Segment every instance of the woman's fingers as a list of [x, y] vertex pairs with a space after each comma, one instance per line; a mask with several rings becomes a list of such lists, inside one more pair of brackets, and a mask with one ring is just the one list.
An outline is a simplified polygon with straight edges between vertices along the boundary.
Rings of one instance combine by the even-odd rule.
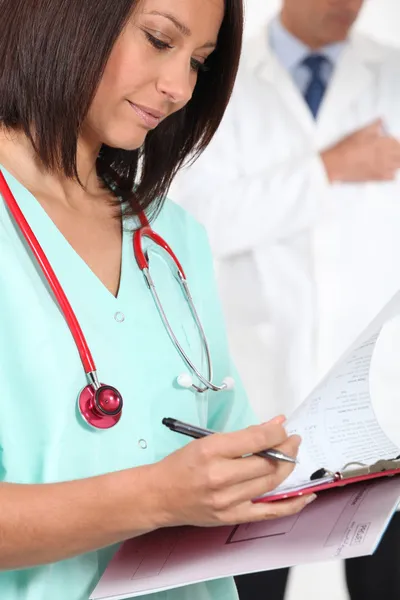
[[267, 475], [256, 479], [235, 485], [221, 491], [219, 497], [219, 505], [221, 509], [226, 510], [232, 507], [240, 505], [243, 503], [251, 501], [262, 496], [271, 490], [271, 484]]
[[[299, 447], [301, 443], [301, 437], [298, 435], [291, 435], [284, 440], [281, 444], [274, 446], [274, 448], [291, 457], [296, 458], [298, 453]], [[285, 464], [283, 463], [289, 464], [285, 461], [283, 461], [272, 459], [268, 459], [274, 464]]]
[[[262, 496], [267, 493], [272, 491], [286, 479], [285, 473], [275, 471], [250, 479], [241, 481], [233, 485], [225, 487], [220, 489], [221, 506], [225, 508], [243, 503], [244, 502], [253, 500]], [[288, 474], [290, 474], [290, 470], [288, 470]]]
[[242, 523], [262, 521], [291, 516], [298, 513], [318, 497], [314, 494], [293, 498], [281, 501], [252, 503], [250, 508], [244, 506]]
[[296, 514], [305, 508], [305, 507], [318, 498], [315, 494], [310, 494], [308, 495], [280, 501], [267, 502], [257, 503], [253, 504], [254, 511], [252, 511], [252, 517], [256, 522], [261, 518], [264, 520], [287, 517]]
[[[221, 478], [225, 485], [233, 485], [243, 483], [263, 477], [265, 481], [267, 476], [273, 475], [275, 480], [279, 482], [287, 477], [292, 472], [295, 464], [271, 459], [266, 459], [254, 455], [233, 460], [229, 459], [224, 462], [224, 469], [221, 473]], [[292, 436], [279, 446], [279, 450], [294, 458], [296, 457], [301, 439], [297, 436]]]
[[213, 450], [221, 456], [228, 458], [238, 458], [250, 454], [254, 454], [263, 450], [281, 445], [288, 438], [282, 423], [282, 417], [277, 418], [265, 424], [249, 427], [245, 429], [231, 433], [219, 434], [213, 435], [209, 439], [212, 444]]
[[[274, 460], [270, 459], [269, 462], [273, 464], [275, 470], [271, 474], [275, 479], [275, 485], [278, 485], [290, 475], [295, 468], [295, 464], [284, 461], [278, 460]], [[285, 454], [293, 458], [297, 457], [299, 448], [301, 443], [301, 438], [297, 435], [291, 436], [277, 448], [279, 450]]]
[[[297, 455], [300, 439], [297, 435], [288, 437], [282, 425], [284, 418], [279, 418], [267, 424], [228, 434], [217, 434], [192, 442], [165, 458], [160, 473], [161, 484], [165, 486], [165, 504], [167, 513], [173, 516], [168, 521], [178, 525], [190, 524], [200, 526], [233, 523], [258, 520], [291, 514], [305, 506], [305, 500], [296, 498], [293, 502], [275, 503], [273, 508], [263, 504], [260, 508], [251, 501], [274, 489], [290, 474], [294, 467], [292, 463], [256, 456], [255, 452], [274, 447], [293, 457]], [[176, 481], [176, 485], [171, 488], [169, 472]]]

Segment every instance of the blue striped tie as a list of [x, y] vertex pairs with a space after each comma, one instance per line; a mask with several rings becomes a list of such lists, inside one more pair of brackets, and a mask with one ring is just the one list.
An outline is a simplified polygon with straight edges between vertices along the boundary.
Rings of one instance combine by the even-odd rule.
[[322, 76], [323, 67], [329, 62], [328, 58], [319, 54], [309, 55], [301, 64], [308, 68], [311, 74], [311, 79], [305, 92], [304, 97], [309, 107], [312, 114], [316, 118], [322, 101], [324, 97], [327, 85]]

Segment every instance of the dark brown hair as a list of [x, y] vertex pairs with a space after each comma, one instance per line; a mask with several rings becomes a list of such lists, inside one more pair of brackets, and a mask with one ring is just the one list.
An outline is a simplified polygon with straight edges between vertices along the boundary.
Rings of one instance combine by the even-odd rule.
[[[22, 129], [30, 138], [43, 164], [50, 170], [60, 169], [69, 177], [77, 177], [76, 156], [78, 136], [100, 81], [114, 44], [139, 0], [0, 0], [2, 26], [0, 32], [0, 119], [6, 127]], [[169, 117], [148, 134], [143, 147], [132, 152], [103, 146], [97, 162], [97, 172], [102, 179], [112, 178], [117, 184], [116, 194], [126, 200], [128, 212], [135, 214], [142, 209], [156, 210], [161, 206], [174, 175], [188, 156], [202, 152], [213, 136], [222, 118], [231, 94], [237, 71], [241, 49], [243, 22], [242, 0], [225, 0], [225, 15], [219, 35], [217, 48], [208, 60], [209, 71], [198, 74], [198, 81], [192, 98], [186, 107]]]

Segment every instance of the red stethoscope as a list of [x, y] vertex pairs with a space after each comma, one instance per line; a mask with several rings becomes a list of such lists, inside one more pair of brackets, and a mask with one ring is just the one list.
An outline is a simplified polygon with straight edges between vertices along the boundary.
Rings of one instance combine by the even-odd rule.
[[[144, 276], [165, 327], [175, 347], [192, 375], [185, 373], [177, 377], [179, 387], [191, 388], [200, 394], [208, 390], [223, 391], [234, 389], [234, 380], [227, 376], [219, 387], [212, 383], [212, 362], [208, 343], [191, 295], [182, 266], [169, 246], [150, 226], [144, 212], [139, 214], [140, 226], [133, 234], [133, 250], [138, 265]], [[100, 383], [94, 361], [81, 327], [57, 277], [40, 244], [24, 216], [3, 175], [0, 170], [0, 192], [15, 221], [29, 246], [48, 283], [52, 290], [72, 334], [87, 377], [88, 383], [78, 396], [78, 405], [79, 411], [85, 421], [94, 428], [103, 429], [111, 428], [118, 423], [122, 415], [123, 401], [121, 393], [112, 386]], [[166, 315], [149, 271], [149, 260], [147, 252], [142, 248], [145, 237], [164, 250], [173, 270], [174, 275], [181, 287], [194, 319], [204, 348], [207, 365], [207, 377], [203, 376], [182, 347], [174, 333]], [[193, 381], [194, 374], [202, 385], [196, 385]]]

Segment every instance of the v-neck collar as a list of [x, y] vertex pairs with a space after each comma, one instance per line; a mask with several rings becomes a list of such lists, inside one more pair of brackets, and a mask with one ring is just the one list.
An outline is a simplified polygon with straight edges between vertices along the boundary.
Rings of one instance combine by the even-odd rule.
[[[131, 241], [132, 231], [128, 220], [124, 220], [122, 224], [121, 260], [119, 284], [117, 296], [113, 295], [61, 232], [45, 210], [32, 193], [26, 188], [10, 173], [0, 164], [1, 170], [18, 204], [39, 242], [49, 261], [67, 296], [74, 295], [76, 288], [80, 288], [78, 281], [80, 280], [85, 289], [80, 289], [81, 296], [86, 296], [90, 289], [96, 290], [97, 303], [101, 296], [105, 303], [117, 308], [123, 304], [126, 293], [125, 285], [126, 261], [132, 260], [133, 250]], [[20, 237], [23, 235], [18, 231], [18, 226], [10, 215], [11, 220]], [[31, 260], [35, 261], [33, 255]]]

